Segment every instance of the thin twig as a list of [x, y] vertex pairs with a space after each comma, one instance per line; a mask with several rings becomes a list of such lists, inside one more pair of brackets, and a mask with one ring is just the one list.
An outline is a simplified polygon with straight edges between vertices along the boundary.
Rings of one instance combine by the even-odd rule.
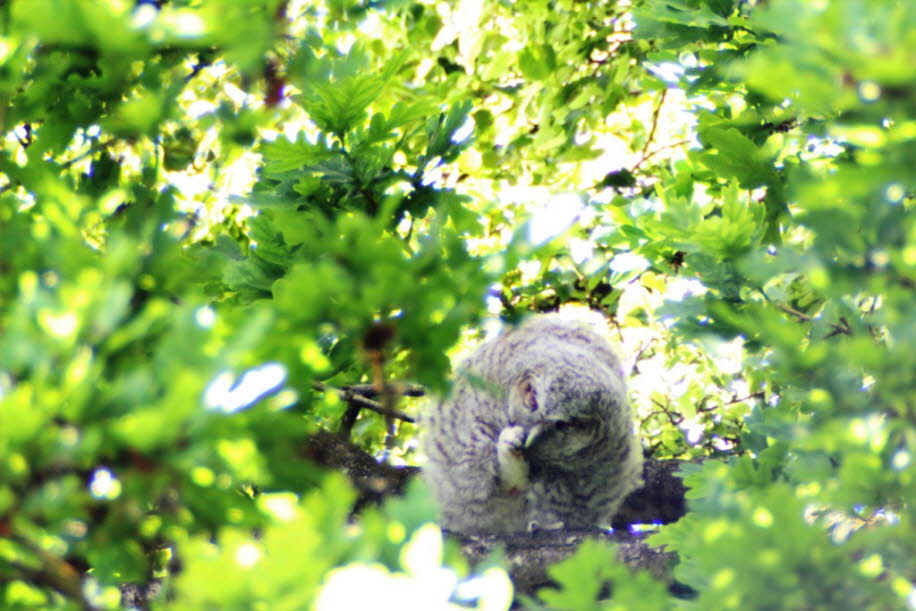
[[701, 402], [701, 406], [696, 408], [697, 413], [705, 413], [712, 412], [722, 407], [732, 405], [753, 399], [764, 398], [766, 393], [763, 391], [758, 391], [740, 398], [735, 395], [733, 395], [731, 399], [723, 403], [714, 405], [710, 407], [705, 407], [705, 402], [711, 395], [707, 395]]
[[812, 317], [799, 311], [792, 308], [783, 304], [773, 301], [772, 304], [776, 307], [783, 312], [791, 315], [797, 317], [800, 321], [805, 322], [810, 322], [812, 319]]
[[744, 397], [739, 398], [733, 395], [732, 399], [726, 402], [724, 405], [731, 405], [743, 402], [752, 399], [761, 399], [765, 398], [765, 391], [758, 391], [750, 394]]
[[638, 368], [638, 363], [645, 351], [649, 349], [658, 338], [654, 337], [643, 344], [637, 352], [634, 358], [633, 363], [631, 370], [631, 374], [635, 374], [639, 373]]
[[381, 415], [395, 418], [406, 422], [415, 423], [415, 418], [407, 414], [396, 409], [386, 407], [380, 403], [356, 394], [344, 392], [343, 398], [349, 403], [371, 410]]
[[655, 404], [659, 409], [649, 414], [642, 422], [640, 426], [642, 426], [652, 417], [660, 412], [664, 414], [672, 425], [677, 426], [684, 420], [684, 416], [678, 412], [670, 410], [668, 404], [662, 404], [659, 400], [653, 399], [650, 401]]
[[67, 161], [61, 163], [61, 168], [66, 169], [83, 160], [97, 153], [106, 149], [117, 140], [113, 138], [102, 141], [98, 140], [92, 142], [88, 150]]
[[690, 140], [685, 139], [661, 146], [643, 155], [639, 162], [630, 169], [631, 173], [638, 169], [641, 165], [659, 153], [663, 151], [685, 145], [690, 143]]
[[824, 336], [824, 339], [828, 339], [841, 334], [851, 336], [852, 334], [852, 328], [845, 316], [839, 316], [839, 323], [829, 323], [833, 330]]
[[[368, 409], [381, 415], [398, 419], [406, 422], [413, 423], [417, 422], [415, 418], [405, 413], [398, 410], [386, 407], [380, 403], [372, 400], [353, 390], [341, 389], [332, 388], [321, 382], [314, 382], [313, 387], [321, 392], [334, 391], [338, 393], [342, 399], [352, 406]], [[420, 396], [418, 395], [407, 395], [410, 396]]]
[[[390, 391], [397, 395], [401, 395], [411, 397], [418, 397], [425, 396], [426, 390], [423, 386], [412, 384], [391, 384]], [[373, 398], [379, 395], [378, 391], [375, 385], [371, 384], [358, 384], [342, 386], [340, 390], [345, 391], [349, 391], [361, 396], [368, 398]]]
[[667, 88], [662, 89], [656, 106], [653, 111], [651, 128], [647, 139], [640, 154], [641, 159], [635, 164], [631, 170], [631, 173], [640, 167], [649, 157], [648, 150], [654, 139], [658, 124], [661, 109], [664, 104], [667, 93]]
[[757, 291], [763, 296], [766, 301], [785, 313], [796, 317], [802, 322], [810, 322], [814, 319], [806, 314], [771, 299], [761, 287]]

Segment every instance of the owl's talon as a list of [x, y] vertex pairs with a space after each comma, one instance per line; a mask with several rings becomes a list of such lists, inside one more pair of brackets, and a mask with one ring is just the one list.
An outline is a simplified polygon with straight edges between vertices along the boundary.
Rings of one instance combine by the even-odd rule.
[[527, 533], [533, 533], [537, 531], [559, 530], [564, 528], [565, 525], [563, 521], [557, 521], [541, 525], [537, 520], [532, 520], [528, 522], [527, 529]]

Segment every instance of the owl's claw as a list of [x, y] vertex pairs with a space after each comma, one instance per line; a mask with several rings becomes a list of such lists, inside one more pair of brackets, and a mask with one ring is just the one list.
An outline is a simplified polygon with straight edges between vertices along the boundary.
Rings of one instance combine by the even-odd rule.
[[526, 448], [530, 447], [539, 436], [540, 436], [544, 429], [544, 425], [539, 423], [535, 425], [530, 429], [525, 437], [524, 442], [524, 447]]
[[545, 524], [541, 524], [535, 520], [530, 520], [527, 525], [527, 533], [533, 533], [539, 531], [556, 530], [563, 529], [565, 525], [563, 521], [558, 521]]

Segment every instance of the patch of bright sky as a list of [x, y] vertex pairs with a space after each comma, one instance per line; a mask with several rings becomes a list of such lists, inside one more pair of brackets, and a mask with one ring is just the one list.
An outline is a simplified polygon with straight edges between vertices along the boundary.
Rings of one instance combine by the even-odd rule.
[[582, 195], [574, 193], [558, 193], [548, 197], [544, 202], [533, 208], [531, 219], [528, 225], [528, 240], [535, 245], [541, 245], [562, 234], [576, 223], [585, 205]]
[[466, 120], [452, 135], [451, 142], [455, 144], [460, 144], [473, 136], [476, 124], [473, 117], [469, 116]]
[[236, 380], [229, 371], [218, 374], [207, 387], [204, 394], [204, 406], [210, 409], [231, 413], [239, 410], [252, 404], [267, 394], [277, 390], [285, 380], [287, 375], [286, 368], [278, 363], [268, 363], [249, 370]]
[[656, 64], [648, 63], [644, 64], [648, 70], [650, 72], [665, 82], [672, 85], [677, 85], [683, 77], [685, 73], [685, 67], [679, 63], [671, 62], [663, 62]]
[[613, 256], [608, 265], [611, 271], [620, 274], [627, 274], [631, 272], [643, 271], [649, 267], [649, 262], [642, 256], [632, 252], [623, 252]]

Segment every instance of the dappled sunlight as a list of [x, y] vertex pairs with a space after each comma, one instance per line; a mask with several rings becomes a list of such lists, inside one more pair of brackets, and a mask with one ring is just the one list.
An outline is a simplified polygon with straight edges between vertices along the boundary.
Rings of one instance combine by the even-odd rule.
[[89, 486], [90, 493], [97, 499], [104, 500], [115, 500], [121, 493], [122, 489], [122, 485], [110, 470], [103, 468], [94, 470]]
[[[916, 264], [914, 3], [783, 0], [574, 1], [418, 0], [343, 2], [320, 0], [9, 0], [3, 3], [0, 92], [0, 608], [372, 609], [657, 608], [916, 609], [912, 559], [916, 556], [913, 394]], [[447, 392], [518, 392], [495, 372], [528, 352], [518, 346], [455, 377], [461, 362], [483, 340], [533, 315], [553, 313], [592, 322], [619, 352], [637, 440], [627, 456], [644, 453], [646, 486], [615, 517], [614, 546], [588, 540], [539, 582], [517, 579], [508, 550], [469, 570], [459, 546], [433, 522], [448, 519], [417, 477], [422, 437]], [[607, 499], [565, 494], [535, 465], [536, 437], [511, 450], [506, 485], [492, 441], [521, 420], [513, 413], [480, 434], [482, 450], [466, 461], [458, 450], [475, 414], [461, 412], [441, 440], [442, 455], [509, 498], [540, 485], [576, 504]], [[537, 422], [538, 435], [609, 427], [603, 419], [567, 423]], [[590, 364], [577, 360], [573, 370], [590, 380]], [[538, 547], [537, 528], [520, 538]], [[476, 504], [480, 489], [457, 493]]]
[[241, 543], [236, 549], [235, 558], [238, 565], [243, 569], [250, 569], [256, 566], [261, 559], [263, 554], [262, 548], [254, 542]]

